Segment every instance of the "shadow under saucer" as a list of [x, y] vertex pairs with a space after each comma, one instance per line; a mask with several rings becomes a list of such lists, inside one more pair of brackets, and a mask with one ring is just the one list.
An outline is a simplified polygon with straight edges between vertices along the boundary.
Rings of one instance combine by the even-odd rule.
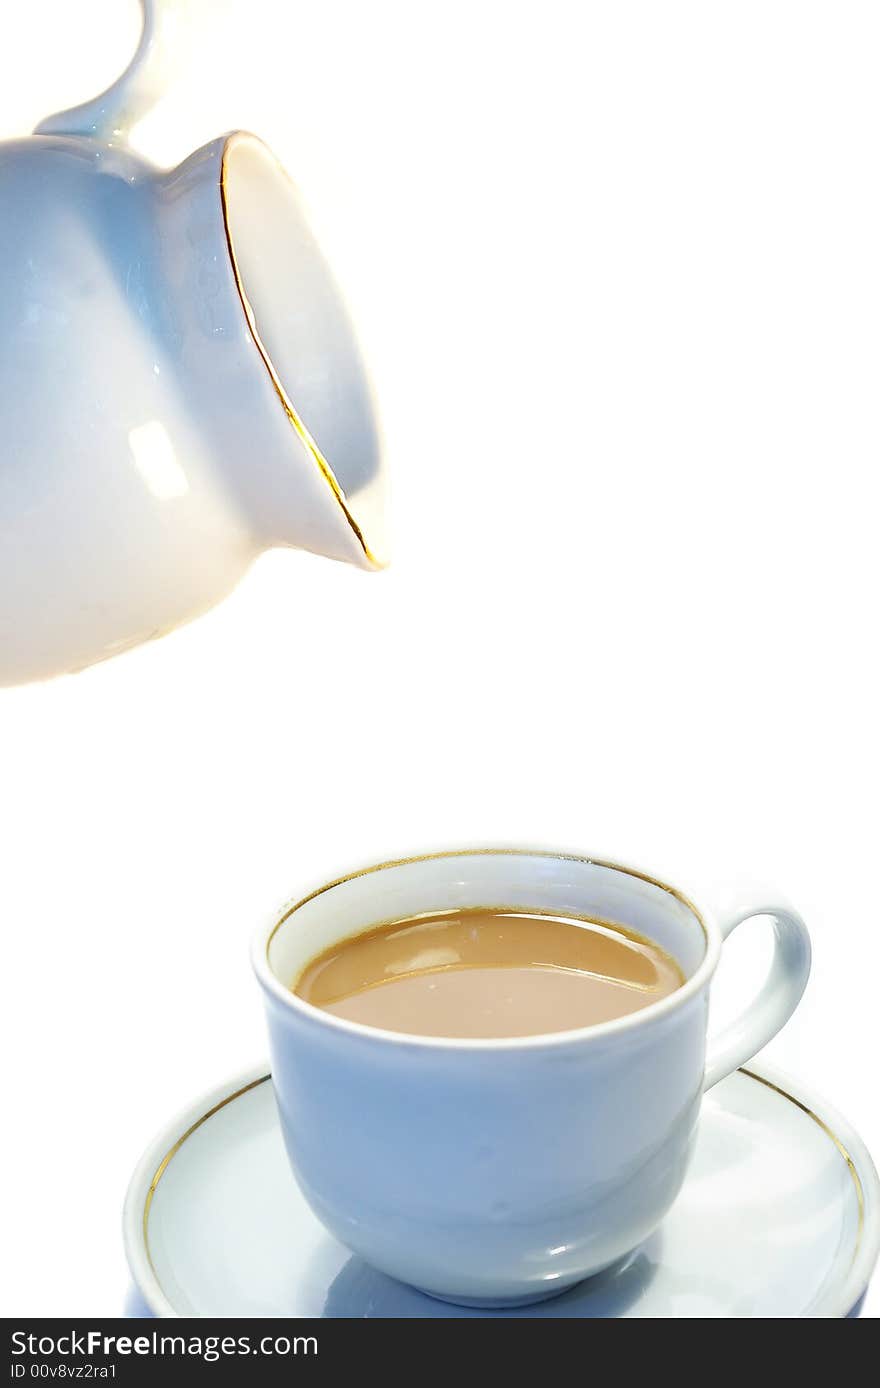
[[139, 1289], [132, 1283], [129, 1287], [124, 1300], [123, 1314], [124, 1318], [155, 1318], [155, 1314], [150, 1308]]

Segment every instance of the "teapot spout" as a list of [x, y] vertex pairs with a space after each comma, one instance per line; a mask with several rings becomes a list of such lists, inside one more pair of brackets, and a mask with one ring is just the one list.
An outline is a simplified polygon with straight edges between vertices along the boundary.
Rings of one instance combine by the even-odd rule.
[[[253, 135], [237, 132], [205, 146], [165, 178], [165, 208], [183, 219], [178, 231], [187, 247], [181, 274], [200, 329], [198, 360], [189, 362], [211, 400], [198, 399], [201, 427], [210, 431], [214, 454], [222, 460], [227, 488], [234, 492], [260, 548], [290, 545], [373, 570], [387, 564], [384, 473], [381, 434], [369, 376], [344, 301], [312, 233], [294, 185], [265, 145]], [[206, 218], [205, 193], [214, 201], [214, 215]]]
[[374, 568], [387, 563], [385, 531], [385, 483], [380, 429], [372, 387], [346, 306], [310, 229], [294, 185], [264, 143], [249, 134], [236, 134], [225, 140], [221, 171], [221, 198], [230, 262], [249, 331], [271, 382], [286, 423], [311, 466], [311, 481], [319, 484], [305, 531], [300, 523], [294, 544]]

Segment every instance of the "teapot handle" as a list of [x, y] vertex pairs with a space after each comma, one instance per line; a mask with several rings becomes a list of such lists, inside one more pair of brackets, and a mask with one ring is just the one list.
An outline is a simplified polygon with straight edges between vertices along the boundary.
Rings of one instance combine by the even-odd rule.
[[101, 94], [89, 101], [50, 116], [37, 126], [35, 134], [83, 135], [112, 143], [126, 140], [131, 129], [157, 102], [167, 89], [172, 71], [176, 64], [182, 19], [189, 0], [140, 0], [143, 18], [141, 37], [133, 58], [121, 76]]

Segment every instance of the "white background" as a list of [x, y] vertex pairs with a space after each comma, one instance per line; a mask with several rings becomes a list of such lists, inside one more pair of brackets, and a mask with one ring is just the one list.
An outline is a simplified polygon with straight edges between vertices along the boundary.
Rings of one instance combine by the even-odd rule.
[[[210, 7], [183, 83], [136, 134], [140, 149], [168, 164], [227, 127], [251, 127], [268, 139], [301, 185], [359, 322], [382, 397], [394, 486], [395, 563], [378, 577], [288, 551], [265, 555], [227, 603], [190, 628], [84, 674], [0, 694], [4, 1106], [3, 1313], [43, 1315], [117, 1314], [128, 1290], [118, 1222], [126, 1180], [144, 1145], [181, 1105], [264, 1053], [262, 1018], [246, 955], [250, 933], [282, 900], [340, 870], [413, 848], [499, 841], [557, 844], [646, 866], [709, 901], [716, 883], [774, 882], [804, 913], [815, 937], [814, 975], [800, 1012], [768, 1054], [838, 1105], [880, 1151], [876, 1066], [878, 943], [877, 389], [880, 372], [879, 13], [871, 3], [572, 3], [499, 0], [324, 0], [318, 5], [232, 0]], [[92, 95], [124, 65], [138, 32], [134, 2], [36, 0], [5, 15], [0, 64], [0, 134], [24, 134], [49, 111]], [[757, 927], [718, 983], [729, 998], [761, 964]]]

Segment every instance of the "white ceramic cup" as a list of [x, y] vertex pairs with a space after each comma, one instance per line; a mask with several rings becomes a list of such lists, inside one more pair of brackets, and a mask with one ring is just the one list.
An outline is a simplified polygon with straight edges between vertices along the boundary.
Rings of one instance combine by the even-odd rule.
[[[335, 1237], [383, 1272], [441, 1298], [465, 1304], [516, 1305], [553, 1295], [629, 1253], [660, 1223], [679, 1191], [691, 1152], [703, 1091], [752, 1057], [783, 1026], [799, 1002], [809, 974], [811, 945], [802, 919], [789, 907], [758, 897], [715, 916], [667, 885], [629, 868], [551, 851], [494, 849], [453, 851], [377, 865], [330, 883], [285, 910], [254, 942], [253, 961], [267, 1009], [274, 1086], [286, 1145], [296, 1178], [314, 1211]], [[421, 1037], [369, 1027], [333, 1016], [290, 993], [291, 984], [316, 953], [375, 924], [461, 905], [528, 908], [623, 925], [656, 942], [678, 961], [687, 979], [680, 989], [638, 1012], [590, 1028], [537, 1036], [485, 1040]], [[732, 1024], [706, 1046], [709, 987], [727, 935], [755, 915], [771, 917], [775, 950], [769, 976]]]

